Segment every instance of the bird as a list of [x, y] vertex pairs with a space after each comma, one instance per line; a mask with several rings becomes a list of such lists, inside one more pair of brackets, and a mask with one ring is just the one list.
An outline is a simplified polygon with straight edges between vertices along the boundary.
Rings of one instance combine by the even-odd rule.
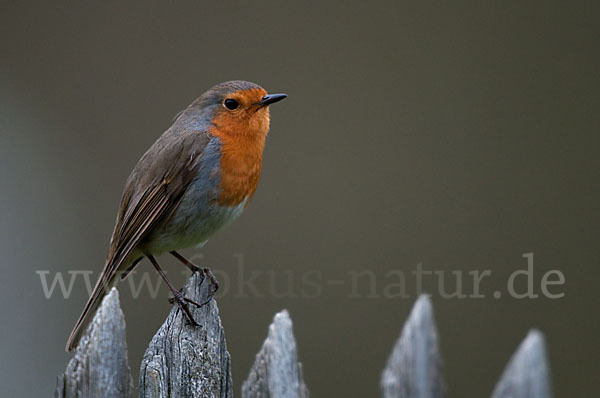
[[173, 300], [179, 305], [190, 322], [196, 326], [187, 304], [201, 305], [186, 298], [171, 284], [155, 257], [168, 252], [194, 272], [201, 270], [210, 274], [210, 270], [200, 268], [181, 255], [178, 250], [205, 243], [207, 239], [239, 217], [256, 191], [261, 172], [264, 147], [270, 124], [270, 110], [269, 106], [286, 98], [287, 94], [270, 94], [258, 84], [241, 80], [235, 80], [217, 84], [205, 92], [177, 115], [172, 124], [141, 157], [126, 181], [121, 200], [104, 267], [90, 296], [67, 341], [66, 352], [76, 348], [83, 333], [92, 319], [108, 289], [134, 269], [142, 259], [147, 258], [166, 283], [173, 295]]

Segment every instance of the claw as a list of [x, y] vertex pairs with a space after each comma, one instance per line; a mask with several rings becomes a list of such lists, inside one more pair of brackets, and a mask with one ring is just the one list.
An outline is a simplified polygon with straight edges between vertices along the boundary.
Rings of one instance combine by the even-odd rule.
[[198, 308], [199, 308], [204, 304], [199, 304], [196, 302], [190, 299], [183, 297], [183, 299], [184, 301], [197, 307]]
[[[174, 304], [176, 300], [175, 297], [168, 297], [168, 301], [170, 304]], [[178, 291], [183, 299], [183, 287], [179, 289], [178, 290]]]
[[190, 262], [178, 253], [174, 251], [170, 252], [182, 262], [191, 269], [193, 273], [202, 271], [205, 278], [208, 278], [211, 288], [208, 299], [202, 303], [198, 303], [183, 296], [183, 289], [176, 290], [174, 287], [166, 277], [156, 261], [152, 256], [148, 256], [148, 257], [159, 273], [167, 283], [174, 296], [169, 298], [169, 303], [174, 304], [176, 303], [181, 309], [192, 325], [197, 326], [199, 325], [194, 319], [189, 308], [188, 303], [193, 305], [199, 308], [209, 303], [213, 300], [214, 294], [218, 291], [219, 285], [218, 281], [209, 268], [201, 268]]
[[176, 292], [179, 294], [177, 294], [173, 297], [173, 301], [175, 301], [179, 306], [182, 310], [186, 317], [193, 326], [199, 326], [199, 325], [195, 320], [192, 315], [187, 304], [187, 302], [189, 302], [193, 304], [197, 304], [190, 299], [186, 299], [180, 292]]
[[212, 293], [211, 296], [212, 296], [217, 292], [219, 288], [219, 284], [218, 281], [214, 275], [211, 271], [210, 268], [203, 268], [202, 271], [204, 274], [209, 280], [211, 284], [212, 289]]

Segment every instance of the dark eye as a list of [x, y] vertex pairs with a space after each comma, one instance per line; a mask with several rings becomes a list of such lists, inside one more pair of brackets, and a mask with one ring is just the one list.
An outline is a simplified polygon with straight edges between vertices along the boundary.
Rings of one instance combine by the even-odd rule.
[[224, 105], [227, 109], [232, 110], [234, 110], [238, 108], [239, 107], [239, 103], [236, 100], [232, 99], [227, 99], [224, 101]]

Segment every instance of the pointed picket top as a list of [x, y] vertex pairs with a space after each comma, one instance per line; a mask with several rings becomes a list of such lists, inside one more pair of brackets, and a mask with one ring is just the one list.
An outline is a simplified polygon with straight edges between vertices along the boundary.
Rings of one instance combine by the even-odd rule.
[[438, 339], [431, 302], [428, 296], [422, 294], [415, 303], [389, 358], [386, 367], [383, 371], [380, 384], [384, 398], [439, 398], [445, 396], [445, 387], [442, 372], [442, 362], [438, 345]]
[[69, 361], [65, 373], [58, 377], [55, 397], [59, 398], [84, 397], [96, 397], [100, 398], [127, 397], [134, 388], [128, 363], [125, 322], [124, 315], [120, 307], [119, 296], [117, 289], [113, 288], [104, 298], [101, 305], [80, 341], [73, 358]]
[[492, 398], [548, 398], [552, 397], [550, 378], [550, 374], [549, 363], [547, 358], [544, 334], [537, 330], [532, 329], [521, 343], [515, 353], [513, 354], [492, 394]]
[[189, 308], [198, 326], [194, 326], [187, 320], [179, 307], [174, 305], [166, 320], [153, 337], [144, 355], [140, 369], [139, 398], [196, 397], [232, 398], [231, 361], [226, 345], [225, 334], [222, 326], [216, 301], [211, 298], [215, 292], [213, 283], [201, 272], [196, 272], [190, 277], [183, 290], [184, 296], [193, 301], [206, 304], [200, 307], [190, 305]]
[[268, 336], [259, 352], [251, 369], [247, 380], [242, 385], [242, 398], [267, 398], [271, 397], [284, 398], [308, 398], [308, 390], [302, 378], [302, 367], [297, 358], [296, 344], [292, 329], [292, 322], [287, 311], [283, 310], [275, 316], [273, 321], [269, 328]]

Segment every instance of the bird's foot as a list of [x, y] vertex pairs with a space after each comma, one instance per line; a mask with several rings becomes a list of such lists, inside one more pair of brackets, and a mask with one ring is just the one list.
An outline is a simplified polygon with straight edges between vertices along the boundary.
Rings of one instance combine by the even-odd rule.
[[200, 303], [197, 302], [185, 297], [183, 294], [183, 288], [173, 291], [174, 296], [169, 298], [169, 303], [173, 304], [177, 303], [184, 312], [189, 321], [194, 325], [198, 325], [193, 318], [187, 304], [191, 304], [198, 308], [210, 303], [213, 299], [215, 294], [219, 289], [219, 285], [218, 281], [214, 275], [209, 268], [203, 268], [197, 267], [196, 266], [197, 270], [193, 272], [202, 272], [205, 278], [207, 278], [210, 285], [210, 290], [207, 298], [204, 302]]
[[209, 288], [208, 298], [203, 302], [199, 304], [198, 303], [184, 297], [183, 296], [183, 300], [189, 303], [194, 305], [199, 308], [210, 303], [214, 298], [215, 293], [218, 292], [219, 284], [216, 278], [209, 268], [202, 268], [201, 271], [204, 275], [204, 279], [208, 278]]
[[214, 275], [211, 271], [210, 268], [203, 268], [202, 271], [205, 277], [209, 279], [209, 282], [211, 285], [212, 290], [211, 295], [212, 297], [217, 292], [219, 288], [219, 284], [218, 281]]
[[182, 310], [184, 314], [190, 323], [194, 326], [200, 326], [193, 317], [189, 308], [188, 303], [195, 305], [199, 307], [200, 305], [190, 299], [185, 298], [182, 293], [181, 294], [182, 289], [173, 291], [174, 296], [168, 300], [172, 303], [176, 303]]

